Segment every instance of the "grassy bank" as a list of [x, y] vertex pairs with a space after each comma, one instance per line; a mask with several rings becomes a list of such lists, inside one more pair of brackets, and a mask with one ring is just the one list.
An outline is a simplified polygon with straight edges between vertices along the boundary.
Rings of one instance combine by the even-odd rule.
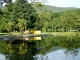
[[17, 32], [19, 33], [0, 33], [0, 37], [2, 35], [21, 35], [21, 33]]
[[[62, 36], [80, 36], [80, 32], [44, 32], [40, 34], [49, 34]], [[22, 35], [22, 33], [18, 33], [20, 32], [16, 33], [0, 33], [0, 37], [2, 35], [18, 35], [16, 36], [21, 35]], [[26, 34], [25, 33], [25, 35], [26, 35]], [[35, 34], [34, 33], [34, 35], [35, 35]]]
[[0, 33], [0, 35], [10, 35], [10, 33]]
[[79, 36], [80, 34], [80, 32], [45, 32], [42, 34], [50, 34], [63, 36]]

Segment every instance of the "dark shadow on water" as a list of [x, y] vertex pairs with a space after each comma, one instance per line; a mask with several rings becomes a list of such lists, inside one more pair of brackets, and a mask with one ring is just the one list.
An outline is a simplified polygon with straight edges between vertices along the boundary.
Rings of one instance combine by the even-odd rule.
[[29, 37], [39, 37], [50, 36], [54, 36], [51, 34], [34, 34], [36, 35], [33, 34], [31, 35], [21, 35], [17, 36], [13, 35], [8, 35], [0, 36], [0, 40], [8, 40], [17, 39]]

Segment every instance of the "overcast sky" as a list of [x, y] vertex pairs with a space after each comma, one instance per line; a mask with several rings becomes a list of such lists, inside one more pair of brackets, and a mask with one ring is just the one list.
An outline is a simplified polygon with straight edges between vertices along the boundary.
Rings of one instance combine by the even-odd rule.
[[80, 8], [80, 0], [47, 0], [48, 4], [47, 2], [46, 4], [59, 7], [75, 7]]
[[[47, 3], [46, 4], [59, 7], [73, 7], [80, 8], [80, 0], [47, 0]], [[42, 0], [38, 0], [36, 1], [40, 1]]]

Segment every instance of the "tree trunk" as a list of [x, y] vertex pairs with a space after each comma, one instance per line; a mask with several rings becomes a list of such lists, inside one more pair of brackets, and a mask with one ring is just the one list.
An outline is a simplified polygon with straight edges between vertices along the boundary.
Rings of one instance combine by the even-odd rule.
[[56, 26], [55, 28], [55, 33], [56, 31]]

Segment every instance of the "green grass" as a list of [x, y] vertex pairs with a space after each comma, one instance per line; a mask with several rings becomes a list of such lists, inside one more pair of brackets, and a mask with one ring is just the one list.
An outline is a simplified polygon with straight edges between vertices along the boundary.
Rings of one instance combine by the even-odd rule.
[[0, 36], [7, 35], [21, 35], [21, 33], [15, 33], [11, 32], [13, 33], [0, 33]]
[[9, 35], [11, 33], [0, 33], [0, 37], [2, 35]]
[[[80, 36], [80, 32], [43, 32], [40, 34], [49, 34], [61, 36]], [[18, 36], [19, 35], [23, 35], [23, 33], [17, 32], [19, 33], [14, 33], [12, 32], [11, 34], [9, 33], [0, 33], [0, 37], [2, 35], [17, 35]], [[34, 35], [35, 35], [35, 34], [34, 33]]]
[[13, 33], [15, 32], [11, 32], [11, 35], [21, 35], [23, 34], [19, 32]]
[[80, 34], [80, 32], [46, 32], [42, 34], [50, 34], [63, 36], [79, 36]]

